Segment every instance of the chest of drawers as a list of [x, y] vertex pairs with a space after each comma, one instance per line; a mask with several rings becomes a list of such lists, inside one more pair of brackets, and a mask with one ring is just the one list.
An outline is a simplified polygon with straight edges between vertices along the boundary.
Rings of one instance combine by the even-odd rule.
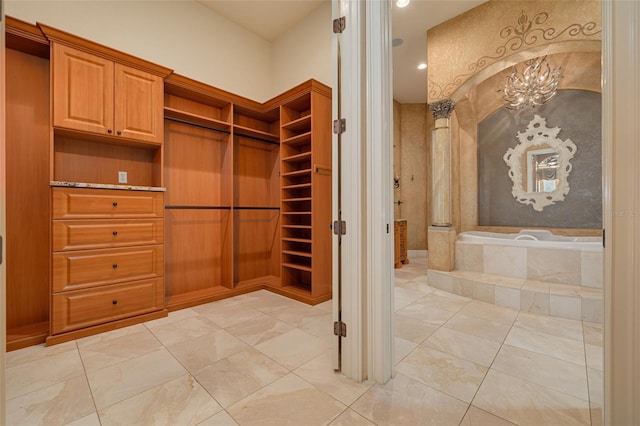
[[53, 187], [52, 192], [52, 302], [49, 343], [55, 343], [166, 315], [164, 304], [164, 196], [163, 192], [115, 190], [86, 188], [65, 188]]

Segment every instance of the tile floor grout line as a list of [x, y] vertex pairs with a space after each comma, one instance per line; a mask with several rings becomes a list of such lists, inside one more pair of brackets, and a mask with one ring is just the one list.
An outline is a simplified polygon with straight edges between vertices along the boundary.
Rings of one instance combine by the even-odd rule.
[[[102, 419], [101, 421], [99, 410], [97, 409], [97, 405], [95, 399], [93, 388], [92, 388], [88, 378], [88, 372], [87, 372], [83, 356], [82, 355], [76, 339], [74, 343], [83, 368], [84, 378], [91, 395], [91, 399], [95, 410], [96, 416], [100, 424], [102, 425]], [[75, 419], [78, 420], [80, 419]]]

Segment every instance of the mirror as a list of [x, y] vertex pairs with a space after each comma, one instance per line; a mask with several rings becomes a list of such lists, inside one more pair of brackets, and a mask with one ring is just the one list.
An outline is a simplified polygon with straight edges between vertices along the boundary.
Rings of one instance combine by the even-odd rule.
[[525, 131], [517, 133], [518, 145], [514, 148], [509, 148], [503, 158], [509, 168], [509, 176], [513, 182], [512, 194], [518, 202], [531, 206], [537, 211], [541, 211], [547, 206], [563, 200], [569, 191], [568, 177], [572, 167], [570, 161], [574, 156], [577, 150], [576, 146], [570, 139], [562, 140], [557, 137], [561, 129], [557, 127], [548, 129], [545, 118], [535, 114], [533, 119], [529, 122]]

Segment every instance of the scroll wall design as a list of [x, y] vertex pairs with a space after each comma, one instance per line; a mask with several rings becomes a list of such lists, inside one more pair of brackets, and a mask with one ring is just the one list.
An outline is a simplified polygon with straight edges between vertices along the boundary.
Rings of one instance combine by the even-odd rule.
[[504, 57], [508, 53], [514, 53], [545, 41], [551, 42], [564, 35], [575, 38], [580, 37], [590, 37], [602, 32], [601, 28], [597, 28], [597, 24], [593, 21], [582, 24], [574, 23], [559, 31], [555, 28], [540, 28], [548, 19], [550, 15], [546, 12], [539, 12], [530, 20], [528, 15], [522, 11], [515, 25], [510, 25], [503, 28], [500, 33], [500, 37], [507, 40], [500, 46], [495, 49], [495, 55], [489, 56], [483, 56], [467, 67], [468, 73], [457, 75], [450, 84], [440, 85], [429, 78], [429, 99], [441, 99], [450, 97], [456, 88], [473, 75], [488, 65]]

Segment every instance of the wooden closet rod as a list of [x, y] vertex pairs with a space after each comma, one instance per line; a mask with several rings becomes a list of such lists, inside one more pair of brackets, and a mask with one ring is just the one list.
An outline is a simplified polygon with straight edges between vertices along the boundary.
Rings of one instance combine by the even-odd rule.
[[205, 129], [217, 132], [228, 134], [232, 133], [231, 132], [230, 130], [222, 129], [190, 121], [182, 119], [171, 117], [165, 116], [164, 119], [167, 120], [187, 125], [191, 126]]
[[166, 208], [164, 209], [190, 209], [211, 210], [229, 210], [232, 208], [229, 206], [205, 206], [185, 205], [169, 205], [164, 207]]
[[234, 207], [234, 210], [280, 210], [280, 207], [268, 207], [264, 206], [248, 207], [245, 206], [241, 207]]

